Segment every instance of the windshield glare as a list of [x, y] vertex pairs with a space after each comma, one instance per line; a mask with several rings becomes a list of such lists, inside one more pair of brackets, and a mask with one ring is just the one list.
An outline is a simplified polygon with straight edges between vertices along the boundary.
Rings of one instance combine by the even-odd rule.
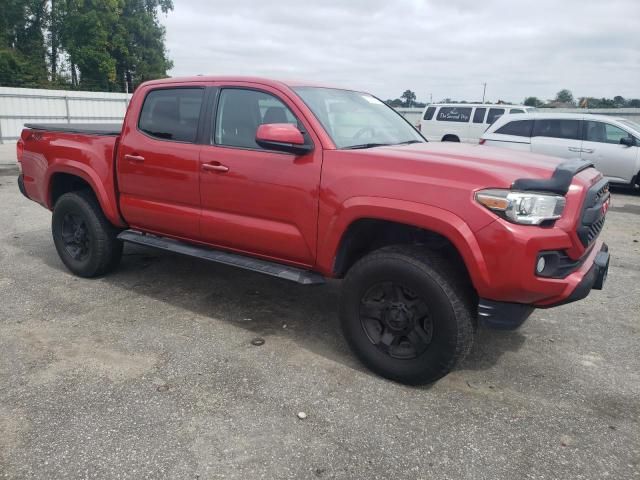
[[420, 142], [425, 142], [424, 138], [406, 121], [393, 109], [371, 95], [359, 92], [329, 88], [311, 87], [299, 87], [294, 89], [319, 120], [337, 147], [341, 149], [348, 148]]
[[640, 124], [637, 123], [633, 121], [625, 119], [620, 119], [619, 122], [633, 129], [636, 133], [640, 133]]

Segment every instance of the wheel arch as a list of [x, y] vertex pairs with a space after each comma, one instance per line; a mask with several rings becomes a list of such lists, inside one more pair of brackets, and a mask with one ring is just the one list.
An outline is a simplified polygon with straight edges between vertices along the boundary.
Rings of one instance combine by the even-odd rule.
[[459, 258], [476, 290], [482, 291], [488, 283], [488, 273], [486, 265], [475, 236], [468, 225], [460, 218], [452, 213], [436, 207], [412, 202], [374, 197], [359, 197], [349, 199], [345, 204], [341, 214], [331, 222], [329, 230], [335, 232], [326, 240], [325, 256], [319, 259], [320, 268], [331, 276], [341, 278], [357, 260], [370, 251], [392, 244], [413, 243], [424, 244], [438, 248], [450, 248]]
[[60, 164], [48, 170], [45, 182], [47, 189], [45, 195], [47, 209], [53, 210], [56, 200], [65, 193], [80, 190], [90, 190], [95, 196], [103, 212], [107, 218], [113, 225], [122, 227], [126, 225], [122, 219], [117, 209], [115, 192], [108, 192], [104, 184], [95, 172], [94, 172], [84, 164], [79, 162]]
[[460, 138], [458, 135], [452, 134], [446, 134], [442, 137], [441, 141], [444, 142], [448, 141], [455, 142], [460, 142]]

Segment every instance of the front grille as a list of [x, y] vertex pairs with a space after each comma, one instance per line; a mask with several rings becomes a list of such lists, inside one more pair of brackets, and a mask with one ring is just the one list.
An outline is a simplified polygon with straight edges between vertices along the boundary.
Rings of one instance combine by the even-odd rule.
[[603, 227], [605, 222], [605, 218], [604, 216], [589, 227], [587, 234], [587, 244], [590, 244], [596, 239]]
[[609, 201], [610, 195], [608, 182], [604, 179], [602, 179], [588, 190], [584, 203], [581, 218], [581, 222], [577, 230], [578, 236], [584, 247], [588, 247], [598, 236], [605, 224], [606, 209], [605, 205]]

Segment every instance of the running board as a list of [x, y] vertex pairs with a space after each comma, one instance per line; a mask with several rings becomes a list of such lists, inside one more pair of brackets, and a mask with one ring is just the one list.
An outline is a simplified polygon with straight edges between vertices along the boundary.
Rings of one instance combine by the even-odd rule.
[[177, 240], [143, 233], [133, 230], [125, 230], [118, 235], [118, 239], [137, 244], [153, 247], [172, 252], [203, 259], [252, 271], [292, 281], [301, 284], [307, 285], [324, 283], [324, 277], [317, 273], [294, 267], [219, 250], [203, 247]]

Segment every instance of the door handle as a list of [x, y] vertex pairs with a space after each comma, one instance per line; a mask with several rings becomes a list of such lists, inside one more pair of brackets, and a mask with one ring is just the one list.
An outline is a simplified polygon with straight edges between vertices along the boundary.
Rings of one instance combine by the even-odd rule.
[[575, 147], [568, 147], [568, 150], [572, 152], [581, 152], [582, 150], [582, 149]]
[[592, 149], [582, 149], [582, 152], [587, 153], [592, 153], [596, 150]]
[[130, 154], [125, 154], [124, 157], [125, 160], [132, 162], [144, 162], [145, 158], [143, 156]]
[[222, 173], [225, 173], [229, 171], [229, 167], [220, 164], [216, 164], [208, 163], [209, 164], [204, 164], [202, 165], [202, 169], [208, 171], [214, 171]]

